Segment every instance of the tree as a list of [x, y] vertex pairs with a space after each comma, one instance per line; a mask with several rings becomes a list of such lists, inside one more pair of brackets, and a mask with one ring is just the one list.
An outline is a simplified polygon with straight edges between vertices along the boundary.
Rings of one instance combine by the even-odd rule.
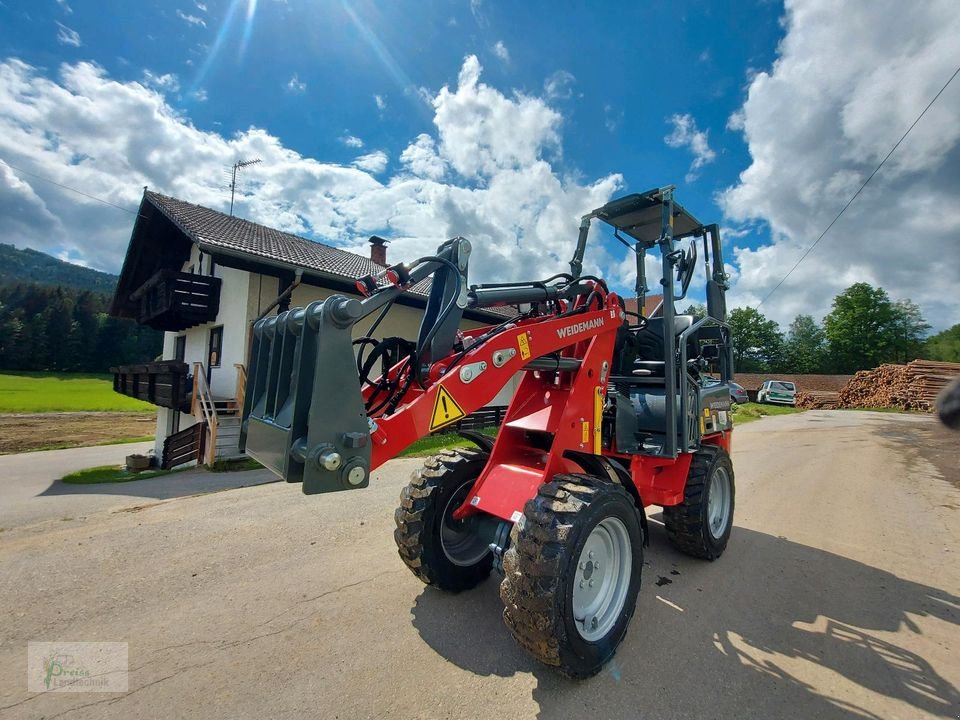
[[830, 358], [837, 372], [848, 373], [870, 368], [889, 362], [904, 362], [917, 356], [922, 346], [922, 338], [928, 327], [917, 306], [909, 300], [892, 302], [885, 291], [865, 283], [856, 283], [835, 298], [831, 312], [824, 318], [824, 328], [829, 346]]
[[960, 324], [956, 324], [950, 328], [928, 338], [925, 343], [922, 355], [927, 359], [951, 362], [960, 362]]
[[921, 356], [924, 345], [924, 337], [930, 328], [923, 318], [919, 307], [908, 298], [894, 303], [894, 319], [891, 329], [890, 339], [894, 362], [905, 363]]
[[705, 318], [707, 313], [707, 309], [705, 305], [698, 303], [692, 303], [681, 313], [694, 316], [695, 321]]
[[812, 316], [800, 314], [791, 323], [788, 332], [787, 338], [784, 344], [784, 370], [794, 373], [817, 373], [824, 371], [826, 359], [826, 340], [824, 332], [816, 323]]
[[23, 370], [55, 370], [73, 372], [106, 372], [110, 366], [140, 362], [154, 358], [162, 347], [162, 333], [126, 320], [111, 319], [104, 313], [110, 299], [105, 294], [67, 287], [24, 284], [13, 286], [0, 284], [0, 369]]
[[768, 319], [754, 308], [736, 308], [730, 312], [728, 321], [730, 326], [734, 345], [734, 357], [736, 370], [740, 372], [752, 372], [769, 370], [778, 366], [782, 359], [783, 351], [783, 337], [776, 322]]

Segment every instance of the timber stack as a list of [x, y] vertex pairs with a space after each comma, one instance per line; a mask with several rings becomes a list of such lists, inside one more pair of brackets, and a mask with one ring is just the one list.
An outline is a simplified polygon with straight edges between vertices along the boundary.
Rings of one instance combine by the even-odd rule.
[[839, 392], [833, 391], [801, 391], [796, 394], [796, 399], [795, 406], [804, 409], [836, 409], [839, 405]]
[[915, 360], [905, 365], [886, 364], [873, 369], [858, 372], [839, 393], [838, 406], [849, 408], [894, 408], [932, 412], [938, 394], [952, 379], [960, 375], [960, 363], [920, 360]]

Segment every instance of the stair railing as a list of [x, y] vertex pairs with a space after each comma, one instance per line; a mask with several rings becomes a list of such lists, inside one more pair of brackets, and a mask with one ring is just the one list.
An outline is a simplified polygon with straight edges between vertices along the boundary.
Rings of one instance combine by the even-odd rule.
[[237, 408], [237, 414], [241, 415], [243, 411], [245, 400], [245, 392], [247, 381], [247, 374], [245, 366], [241, 363], [235, 363], [236, 373], [236, 384], [235, 397]]
[[194, 363], [194, 379], [192, 399], [192, 413], [198, 422], [203, 422], [206, 426], [208, 438], [205, 449], [206, 457], [205, 464], [211, 465], [215, 462], [217, 449], [216, 445], [218, 425], [217, 412], [207, 380], [203, 363]]

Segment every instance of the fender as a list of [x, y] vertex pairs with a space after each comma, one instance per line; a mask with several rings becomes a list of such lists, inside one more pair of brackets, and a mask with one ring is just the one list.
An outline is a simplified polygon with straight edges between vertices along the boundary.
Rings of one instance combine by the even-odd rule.
[[648, 547], [650, 543], [647, 518], [645, 512], [645, 506], [639, 493], [631, 479], [629, 472], [615, 460], [606, 456], [570, 450], [564, 451], [564, 457], [580, 465], [586, 473], [602, 478], [606, 478], [624, 487], [633, 498], [640, 515], [640, 521], [643, 534], [643, 544]]

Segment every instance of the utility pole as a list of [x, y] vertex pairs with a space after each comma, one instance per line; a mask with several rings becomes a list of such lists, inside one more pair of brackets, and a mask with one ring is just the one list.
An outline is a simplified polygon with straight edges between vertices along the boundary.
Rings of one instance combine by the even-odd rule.
[[231, 191], [230, 216], [233, 216], [234, 199], [236, 184], [237, 173], [240, 168], [244, 168], [261, 162], [261, 159], [257, 158], [257, 159], [238, 161], [232, 167], [232, 178], [230, 186]]

